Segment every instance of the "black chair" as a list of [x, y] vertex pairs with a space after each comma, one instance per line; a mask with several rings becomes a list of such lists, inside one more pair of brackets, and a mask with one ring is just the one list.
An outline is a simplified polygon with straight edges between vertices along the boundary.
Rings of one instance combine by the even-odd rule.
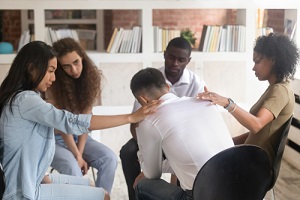
[[278, 138], [277, 139], [275, 142], [276, 147], [275, 157], [271, 164], [271, 183], [269, 187], [269, 190], [271, 190], [272, 198], [274, 200], [275, 198], [274, 186], [278, 177], [280, 169], [281, 163], [282, 158], [285, 147], [287, 140], [288, 135], [291, 123], [292, 123], [293, 117], [292, 115], [288, 120], [281, 128], [281, 130], [277, 133], [281, 135], [279, 137], [275, 135], [273, 136]]
[[265, 151], [260, 147], [252, 145], [238, 145], [227, 149], [217, 154], [207, 161], [197, 174], [193, 187], [193, 199], [196, 200], [262, 200], [267, 192], [270, 185], [270, 161]]
[[5, 189], [5, 177], [2, 167], [1, 163], [0, 166], [0, 199], [2, 199]]

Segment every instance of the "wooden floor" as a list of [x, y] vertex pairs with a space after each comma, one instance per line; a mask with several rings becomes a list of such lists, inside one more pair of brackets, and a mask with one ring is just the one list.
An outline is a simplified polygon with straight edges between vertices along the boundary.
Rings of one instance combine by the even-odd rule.
[[[275, 185], [275, 200], [300, 200], [300, 170], [297, 169], [290, 165], [287, 161], [283, 159], [281, 165], [279, 176]], [[272, 193], [268, 192], [265, 198], [265, 200], [271, 200], [271, 194]]]

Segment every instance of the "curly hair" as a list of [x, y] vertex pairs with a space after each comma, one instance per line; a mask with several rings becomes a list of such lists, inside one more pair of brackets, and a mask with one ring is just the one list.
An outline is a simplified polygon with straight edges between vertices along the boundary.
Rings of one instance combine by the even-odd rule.
[[299, 58], [299, 50], [294, 42], [284, 35], [271, 33], [267, 36], [261, 36], [257, 38], [255, 42], [254, 51], [261, 55], [274, 60], [275, 62], [272, 71], [276, 76], [278, 82], [289, 79], [293, 79], [295, 74], [297, 65]]
[[82, 58], [82, 72], [79, 78], [75, 79], [69, 76], [62, 68], [58, 62], [58, 66], [56, 72], [56, 80], [51, 88], [52, 94], [57, 107], [61, 109], [65, 109], [69, 111], [77, 113], [81, 113], [85, 112], [88, 108], [92, 107], [93, 103], [96, 101], [96, 97], [101, 96], [101, 90], [100, 86], [102, 74], [102, 71], [98, 69], [82, 48], [74, 39], [70, 38], [64, 38], [54, 43], [53, 42], [53, 47], [57, 53], [58, 60], [62, 57], [69, 53], [76, 51], [78, 55]]

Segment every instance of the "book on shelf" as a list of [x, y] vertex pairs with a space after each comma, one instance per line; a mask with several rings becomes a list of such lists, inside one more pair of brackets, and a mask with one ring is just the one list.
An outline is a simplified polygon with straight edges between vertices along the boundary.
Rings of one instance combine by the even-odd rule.
[[161, 52], [165, 51], [166, 48], [170, 40], [171, 40], [176, 37], [180, 37], [181, 32], [180, 30], [168, 29], [161, 28], [157, 26], [153, 26], [153, 39], [154, 37], [153, 44], [153, 48], [154, 52]]
[[290, 39], [294, 39], [294, 37], [296, 26], [296, 21], [294, 20], [289, 19], [285, 19], [284, 24], [284, 34], [288, 36]]
[[244, 25], [222, 25], [224, 26], [216, 25], [204, 25], [203, 28], [199, 46], [199, 51], [206, 52], [226, 52], [233, 51], [238, 52], [245, 51], [245, 40], [246, 30]]
[[208, 26], [207, 25], [203, 25], [202, 32], [201, 36], [198, 50], [201, 51], [203, 51], [204, 41], [206, 34]]
[[61, 29], [55, 30], [50, 27], [46, 27], [45, 30], [45, 42], [50, 45], [51, 45], [55, 42], [63, 38], [69, 37], [74, 39], [75, 41], [80, 42], [80, 40], [77, 31], [72, 29]]
[[206, 32], [204, 42], [202, 51], [204, 52], [207, 51], [208, 41], [209, 43], [209, 37], [211, 33], [212, 26], [208, 26]]
[[18, 51], [25, 45], [31, 41], [35, 40], [34, 39], [34, 36], [30, 34], [30, 31], [29, 30], [25, 30], [25, 32], [24, 30], [20, 37], [18, 45], [18, 50], [16, 51]]
[[108, 47], [106, 51], [108, 53], [139, 53], [141, 50], [141, 42], [142, 28], [139, 26], [134, 26], [132, 29], [116, 28], [114, 30], [109, 43]]
[[112, 45], [115, 39], [116, 35], [118, 31], [118, 28], [115, 27], [112, 35], [109, 43], [107, 48], [106, 52], [109, 53], [112, 47]]

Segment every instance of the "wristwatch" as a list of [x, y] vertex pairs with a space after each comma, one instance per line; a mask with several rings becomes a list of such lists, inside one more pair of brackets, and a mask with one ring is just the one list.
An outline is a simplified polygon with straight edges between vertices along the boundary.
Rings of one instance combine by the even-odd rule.
[[227, 110], [229, 110], [234, 103], [234, 101], [230, 98], [228, 98], [229, 103], [225, 108], [225, 106], [223, 107]]

